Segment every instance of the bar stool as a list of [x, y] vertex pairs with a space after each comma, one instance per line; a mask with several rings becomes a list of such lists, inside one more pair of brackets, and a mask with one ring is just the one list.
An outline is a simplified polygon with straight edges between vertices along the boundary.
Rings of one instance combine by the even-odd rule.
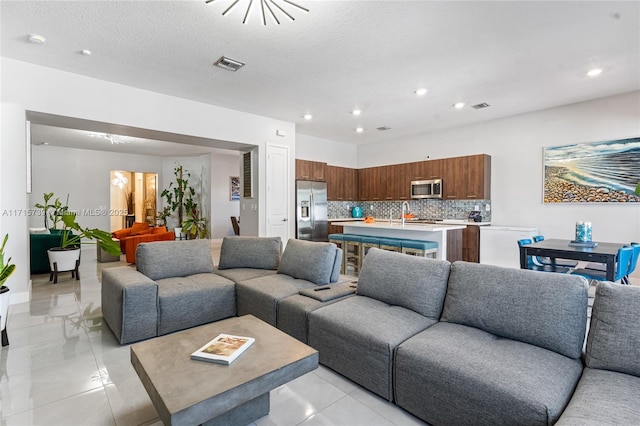
[[436, 258], [437, 253], [438, 243], [433, 241], [411, 240], [402, 240], [402, 253], [415, 256]]
[[343, 250], [343, 257], [342, 257], [340, 273], [345, 275], [346, 267], [346, 256], [346, 252], [344, 249], [344, 238], [343, 234], [329, 234], [328, 236], [328, 240], [330, 243], [334, 243], [339, 249]]
[[362, 258], [364, 261], [364, 258], [370, 249], [371, 248], [379, 248], [379, 238], [377, 237], [363, 236], [361, 238], [361, 242]]
[[350, 264], [353, 268], [353, 275], [358, 277], [362, 263], [361, 248], [361, 236], [352, 234], [342, 234], [344, 241], [343, 250], [344, 256], [344, 273], [348, 275], [348, 268]]
[[401, 239], [393, 238], [379, 238], [379, 248], [384, 250], [398, 252], [402, 252], [402, 241]]

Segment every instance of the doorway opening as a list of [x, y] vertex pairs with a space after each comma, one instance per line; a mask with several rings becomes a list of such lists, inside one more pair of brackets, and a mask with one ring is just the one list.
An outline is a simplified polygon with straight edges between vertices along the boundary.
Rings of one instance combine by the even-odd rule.
[[134, 222], [145, 222], [152, 226], [156, 226], [157, 210], [157, 192], [158, 174], [154, 173], [118, 170], [112, 170], [110, 173], [110, 229], [112, 232], [119, 229], [131, 227]]

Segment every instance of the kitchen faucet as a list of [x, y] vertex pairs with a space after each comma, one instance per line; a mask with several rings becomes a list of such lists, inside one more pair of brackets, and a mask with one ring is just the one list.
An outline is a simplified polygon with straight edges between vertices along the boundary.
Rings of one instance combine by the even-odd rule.
[[408, 202], [406, 201], [405, 200], [402, 204], [402, 224], [404, 227], [405, 223], [405, 206], [406, 208], [406, 212], [409, 213], [410, 211], [410, 207]]

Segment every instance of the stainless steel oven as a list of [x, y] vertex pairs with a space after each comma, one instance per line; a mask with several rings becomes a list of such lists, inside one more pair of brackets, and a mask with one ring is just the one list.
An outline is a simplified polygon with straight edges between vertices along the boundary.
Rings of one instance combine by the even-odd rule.
[[411, 199], [437, 198], [442, 198], [443, 192], [442, 179], [432, 179], [428, 180], [411, 181]]

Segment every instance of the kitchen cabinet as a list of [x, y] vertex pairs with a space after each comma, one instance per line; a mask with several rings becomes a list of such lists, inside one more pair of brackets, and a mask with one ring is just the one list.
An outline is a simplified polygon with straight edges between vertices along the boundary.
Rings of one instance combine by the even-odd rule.
[[382, 175], [382, 187], [386, 187], [385, 199], [388, 200], [403, 200], [402, 201], [410, 199], [410, 183], [411, 181], [409, 177], [408, 170], [409, 169], [407, 164], [399, 164], [386, 167], [386, 172]]
[[468, 225], [466, 229], [463, 230], [462, 237], [462, 260], [469, 262], [479, 263], [480, 243], [480, 226], [476, 225]]
[[490, 199], [491, 171], [491, 157], [485, 154], [480, 154], [471, 156], [448, 158], [442, 160], [443, 199], [457, 199], [461, 200], [478, 199]]
[[328, 165], [326, 169], [327, 193], [328, 201], [353, 201], [358, 200], [358, 170], [356, 169], [333, 166]]
[[406, 164], [409, 177], [409, 182], [416, 180], [426, 180], [431, 179], [442, 178], [442, 164], [443, 160], [438, 159], [436, 160], [429, 160], [411, 163]]
[[463, 229], [457, 229], [455, 230], [447, 230], [447, 247], [446, 260], [452, 263], [459, 260], [463, 260]]
[[371, 168], [359, 169], [358, 172], [358, 199], [361, 201], [380, 201], [384, 198], [381, 186], [381, 179], [382, 167], [369, 167]]
[[324, 181], [326, 181], [326, 176], [327, 164], [323, 162], [312, 161], [296, 159], [295, 161], [296, 167], [296, 180]]

